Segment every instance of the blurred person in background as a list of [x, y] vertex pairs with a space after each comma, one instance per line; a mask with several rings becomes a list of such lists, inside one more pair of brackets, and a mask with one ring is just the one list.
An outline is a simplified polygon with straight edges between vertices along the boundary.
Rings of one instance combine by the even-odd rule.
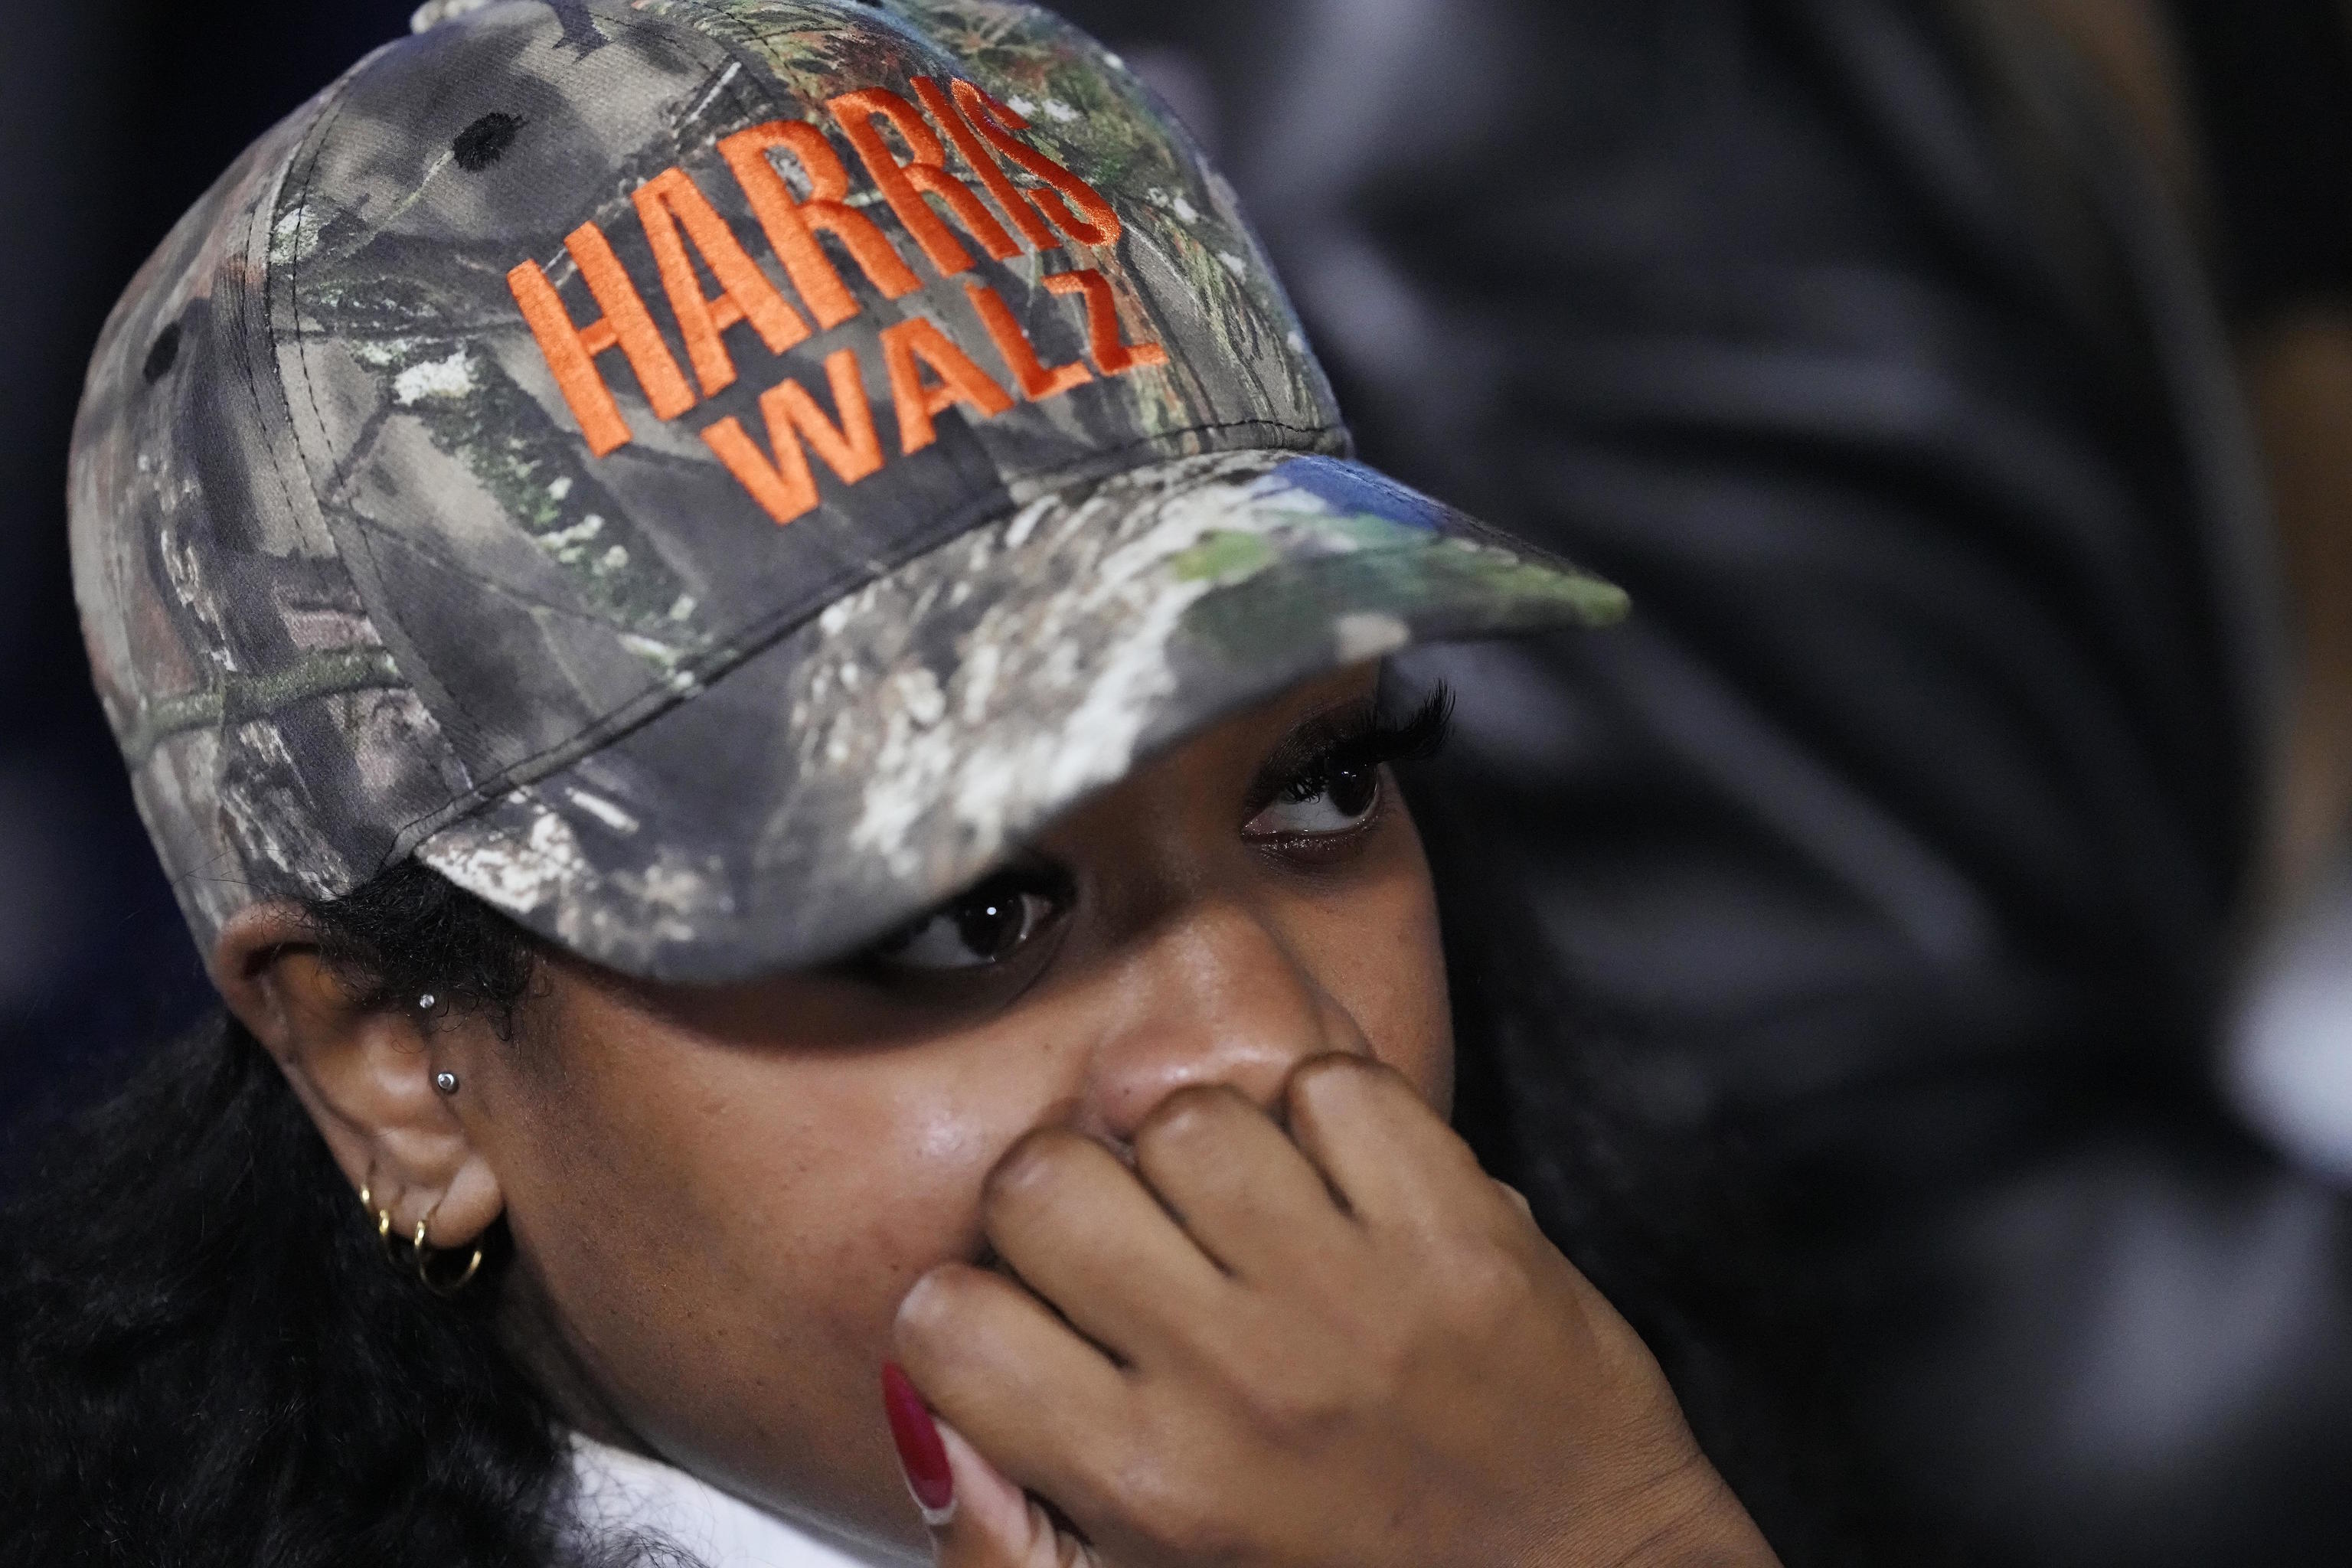
[[[1104, 2], [1066, 8], [1125, 50], [1221, 150], [1299, 297], [1370, 458], [1626, 582], [1643, 613], [1617, 644], [1468, 654], [1461, 741], [1420, 800], [1441, 863], [1465, 1055], [1462, 1123], [1661, 1353], [1704, 1441], [1792, 1562], [2179, 1563], [2341, 1561], [2352, 1379], [2344, 1203], [2335, 1186], [2250, 1139], [2217, 1086], [2243, 953], [2325, 879], [2346, 795], [2343, 518], [2347, 42], [2332, 5], [1528, 3], [1456, 0], [1157, 7]], [[396, 14], [262, 8], [44, 14], [7, 57], [37, 103], [8, 130], [69, 155], [13, 157], [10, 198], [64, 225], [11, 263], [49, 270], [24, 298], [103, 300], [202, 177], [153, 197], [178, 154], [201, 170], [299, 95], [306, 75], [200, 158], [196, 103], [235, 61], [239, 95], [325, 30], [390, 37]], [[112, 918], [166, 906], [141, 866], [87, 708], [25, 681], [19, 759], [45, 729], [80, 735], [80, 759], [21, 764], [32, 780], [88, 777], [115, 804], [59, 861]], [[71, 989], [165, 924], [75, 932], [10, 1053], [28, 1091], [105, 1026]], [[2247, 1029], [2239, 1097], [2297, 1155], [2326, 1147], [2294, 1043], [2307, 1034]], [[68, 669], [55, 508], [24, 513], [23, 547], [52, 553], [17, 668]], [[53, 495], [62, 434], [57, 374], [21, 424], [19, 497]], [[63, 939], [71, 890], [26, 879], [23, 928]], [[120, 203], [88, 200], [88, 168], [121, 169]], [[76, 337], [32, 363], [73, 363], [99, 308], [86, 302]], [[15, 819], [58, 824], [77, 783]]]
[[1424, 818], [1445, 871], [1464, 1033], [1485, 1049], [1495, 1159], [1659, 1347], [1713, 1452], [1794, 1562], [2339, 1563], [2352, 1540], [2352, 1283], [2343, 1198], [2250, 1139], [2216, 1085], [2243, 953], [2341, 829], [2345, 795], [2342, 360], [2347, 40], [2337, 6], [1401, 3], [1241, 10], [1186, 31], [1196, 84], [1319, 332], [1370, 451], [1625, 581], [1641, 610], [1612, 645], [1462, 652], [1434, 661], [1465, 689], [1463, 744], [1433, 770]]

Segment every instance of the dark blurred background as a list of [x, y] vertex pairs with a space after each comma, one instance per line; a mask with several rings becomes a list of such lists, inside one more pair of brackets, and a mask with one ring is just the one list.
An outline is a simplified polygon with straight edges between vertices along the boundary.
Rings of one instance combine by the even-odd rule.
[[[1444, 877], [1465, 1022], [1465, 1104], [1487, 1153], [1661, 1352], [1705, 1439], [1792, 1563], [2345, 1563], [2352, 1554], [2352, 901], [2340, 869], [2352, 754], [2352, 18], [2332, 0], [1075, 0], [1060, 7], [1118, 47], [1222, 158], [1277, 254], [1373, 462], [1619, 576], [1643, 610], [1622, 638], [1436, 660], [1465, 700], [1458, 752], [1415, 787]], [[209, 994], [148, 850], [83, 668], [66, 567], [64, 459], [83, 359], [111, 301], [173, 221], [248, 141], [408, 20], [405, 0], [84, 0], [15, 9], [0, 45], [0, 1109], [22, 1130], [89, 1096]]]
[[11, 563], [0, 578], [0, 1104], [27, 1111], [69, 1102], [118, 1072], [124, 1056], [194, 1015], [207, 988], [135, 816], [80, 654], [63, 531], [63, 464], [85, 361], [107, 311], [148, 252], [244, 145], [369, 49], [405, 30], [408, 7], [385, 4], [185, 5], [134, 0], [94, 0], [68, 6], [12, 5], [0, 51], [0, 525]]

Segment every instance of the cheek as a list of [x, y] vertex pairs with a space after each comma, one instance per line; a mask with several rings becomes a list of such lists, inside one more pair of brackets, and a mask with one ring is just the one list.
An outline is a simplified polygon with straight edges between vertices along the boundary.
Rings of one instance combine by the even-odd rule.
[[575, 1018], [568, 1033], [560, 1083], [549, 1086], [504, 1163], [510, 1221], [564, 1336], [604, 1401], [659, 1451], [757, 1495], [856, 1499], [863, 1479], [843, 1473], [864, 1451], [839, 1435], [874, 1426], [874, 1378], [898, 1301], [922, 1271], [978, 1247], [977, 1196], [988, 1166], [1034, 1119], [1036, 1096], [1011, 1075], [959, 1072], [957, 1052], [729, 1049], [688, 1037], [652, 1037], [642, 1025]]
[[1348, 1012], [1379, 1059], [1403, 1074], [1441, 1113], [1451, 1113], [1454, 1055], [1450, 1005], [1434, 891], [1420, 841], [1406, 819], [1339, 896], [1313, 900], [1303, 911], [1304, 930], [1294, 924], [1294, 940], [1308, 957], [1325, 991]]
[[[1368, 1025], [1367, 1033], [1383, 1058], [1414, 1082], [1426, 1100], [1443, 1115], [1451, 1116], [1454, 1073], [1454, 1057], [1449, 990], [1435, 900], [1423, 865], [1412, 888], [1400, 897], [1392, 953], [1395, 984], [1385, 1000], [1390, 1010], [1378, 1031]], [[1381, 1048], [1383, 1038], [1394, 1042], [1389, 1049]]]
[[784, 1331], [794, 1320], [828, 1323], [839, 1331], [872, 1323], [890, 1292], [962, 1245], [978, 1184], [994, 1143], [988, 1108], [937, 1092], [931, 1080], [887, 1062], [779, 1059], [738, 1052], [673, 1062], [667, 1073], [598, 1078], [583, 1114], [567, 1127], [568, 1192], [559, 1200], [566, 1237], [595, 1239], [598, 1267], [698, 1284], [709, 1296]]

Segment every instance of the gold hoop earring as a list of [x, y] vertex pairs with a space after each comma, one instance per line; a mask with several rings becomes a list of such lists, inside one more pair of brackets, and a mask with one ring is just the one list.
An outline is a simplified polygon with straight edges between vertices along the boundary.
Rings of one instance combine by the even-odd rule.
[[[373, 1191], [373, 1163], [359, 1192], [363, 1209], [374, 1215], [378, 1243], [386, 1261], [397, 1269], [413, 1269], [419, 1281], [435, 1295], [450, 1300], [461, 1292], [476, 1275], [483, 1260], [484, 1249], [478, 1242], [472, 1247], [468, 1260], [454, 1279], [436, 1279], [431, 1268], [438, 1253], [427, 1244], [430, 1222], [438, 1214], [439, 1201], [418, 1221], [412, 1237], [394, 1238], [391, 1209], [375, 1205]], [[395, 1248], [404, 1244], [409, 1255], [404, 1258]]]
[[360, 1198], [364, 1210], [373, 1215], [379, 1247], [387, 1263], [396, 1268], [407, 1268], [408, 1262], [398, 1256], [394, 1249], [392, 1215], [389, 1209], [376, 1206], [373, 1193], [373, 1162], [360, 1191]]
[[440, 1205], [437, 1201], [417, 1225], [411, 1244], [416, 1276], [421, 1283], [434, 1294], [444, 1299], [453, 1299], [461, 1292], [475, 1276], [483, 1260], [483, 1248], [478, 1241], [472, 1247], [470, 1258], [454, 1279], [436, 1279], [431, 1267], [437, 1254], [427, 1245], [426, 1237], [431, 1220], [437, 1213]]

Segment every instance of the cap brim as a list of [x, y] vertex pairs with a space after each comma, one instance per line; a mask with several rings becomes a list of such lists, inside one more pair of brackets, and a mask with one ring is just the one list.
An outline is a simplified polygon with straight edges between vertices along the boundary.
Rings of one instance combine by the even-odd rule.
[[639, 728], [426, 839], [418, 858], [554, 942], [591, 961], [641, 978], [713, 984], [844, 957], [986, 874], [1027, 836], [1161, 749], [1313, 676], [1422, 643], [1609, 623], [1625, 613], [1624, 595], [1594, 576], [1533, 552], [1361, 466], [1334, 458], [1258, 451], [1178, 459], [1126, 471], [1083, 490], [1047, 496], [876, 580]]

